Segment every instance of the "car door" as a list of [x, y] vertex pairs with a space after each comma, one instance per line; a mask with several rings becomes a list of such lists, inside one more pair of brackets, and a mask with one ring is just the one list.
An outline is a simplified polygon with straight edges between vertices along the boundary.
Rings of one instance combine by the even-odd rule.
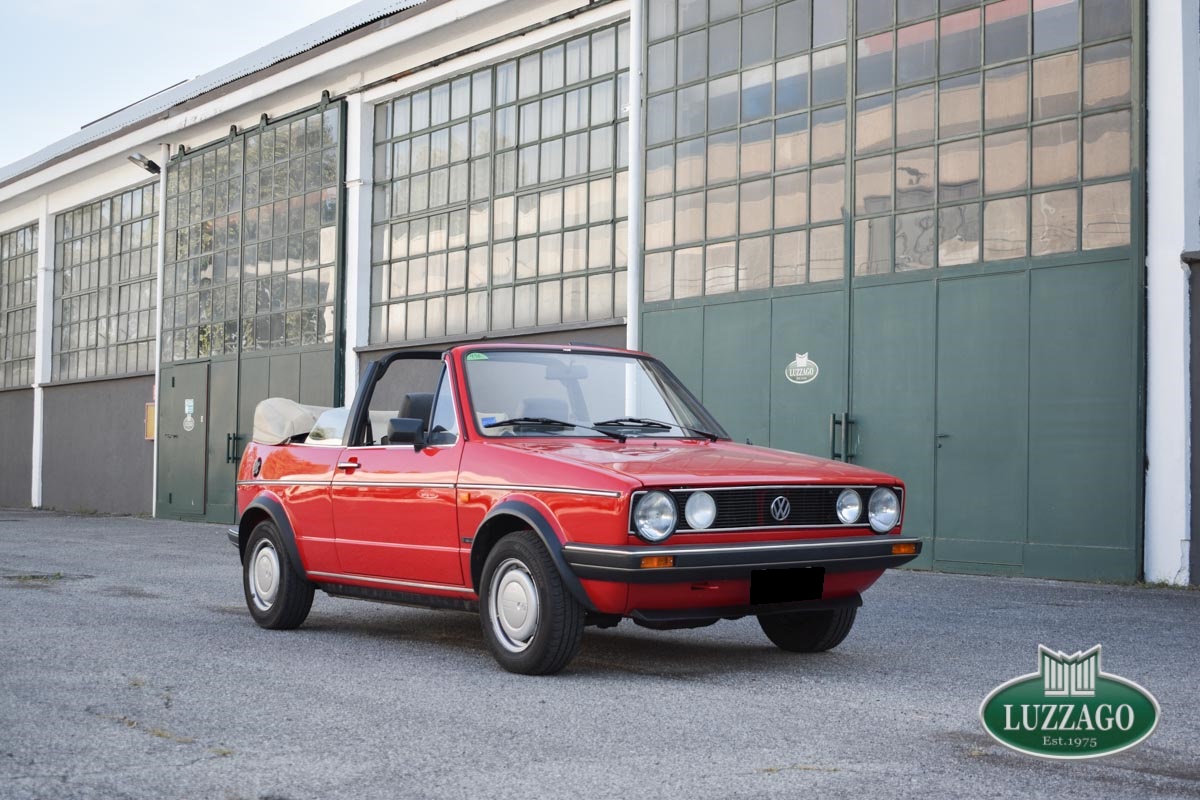
[[[450, 430], [437, 431], [425, 446], [379, 443], [389, 417], [422, 413], [429, 429], [428, 419], [440, 403], [424, 400], [424, 409], [414, 410], [413, 395], [422, 393], [408, 393], [400, 411], [371, 411], [371, 442], [342, 449], [331, 487], [333, 516], [340, 562], [345, 573], [419, 584], [463, 585], [457, 533], [456, 484], [461, 453], [456, 420]], [[452, 403], [451, 389], [444, 370], [434, 397], [441, 397], [441, 404]]]

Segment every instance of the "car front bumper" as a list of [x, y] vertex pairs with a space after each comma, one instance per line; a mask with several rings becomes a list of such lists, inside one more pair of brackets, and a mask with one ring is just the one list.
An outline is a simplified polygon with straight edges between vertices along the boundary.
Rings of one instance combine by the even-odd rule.
[[[738, 543], [643, 546], [616, 546], [566, 543], [562, 552], [567, 563], [579, 578], [630, 583], [669, 583], [750, 577], [753, 571], [763, 569], [801, 567], [824, 567], [826, 573], [879, 570], [899, 566], [917, 557], [922, 550], [922, 539], [887, 535], [875, 535], [821, 539]], [[673, 557], [673, 565], [668, 567], [642, 567], [643, 558], [666, 556]], [[909, 548], [913, 552], [895, 552]]]

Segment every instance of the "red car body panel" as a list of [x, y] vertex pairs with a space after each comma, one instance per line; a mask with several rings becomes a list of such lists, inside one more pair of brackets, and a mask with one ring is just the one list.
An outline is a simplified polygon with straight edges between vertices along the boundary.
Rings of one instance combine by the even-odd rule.
[[[459, 438], [453, 446], [384, 446], [334, 447], [309, 444], [248, 445], [239, 467], [237, 497], [244, 528], [255, 501], [272, 497], [286, 513], [306, 575], [315, 582], [394, 589], [417, 594], [477, 600], [472, 570], [472, 549], [491, 512], [501, 505], [522, 504], [543, 518], [559, 544], [638, 548], [650, 545], [630, 532], [631, 497], [637, 491], [742, 486], [887, 486], [903, 492], [904, 484], [892, 476], [853, 465], [721, 440], [629, 437], [624, 443], [601, 436], [522, 438], [490, 438], [477, 428], [465, 382], [462, 358], [467, 352], [531, 347], [495, 344], [454, 347], [445, 356], [458, 416]], [[750, 603], [750, 580], [745, 577], [671, 580], [667, 576], [653, 583], [580, 577], [579, 583], [596, 613], [627, 616], [636, 610], [744, 607]], [[815, 542], [864, 536], [862, 527], [832, 527], [676, 533], [658, 548], [768, 542]], [[882, 567], [834, 570], [825, 576], [822, 599], [847, 598], [865, 591], [884, 572]], [[547, 346], [547, 351], [607, 352], [602, 349]], [[878, 540], [891, 539], [902, 531], [900, 524]]]

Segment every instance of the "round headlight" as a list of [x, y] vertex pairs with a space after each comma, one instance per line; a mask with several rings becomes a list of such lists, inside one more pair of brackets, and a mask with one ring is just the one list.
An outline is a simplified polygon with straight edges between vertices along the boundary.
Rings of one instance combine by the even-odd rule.
[[886, 533], [897, 525], [900, 515], [900, 503], [897, 495], [892, 489], [881, 487], [874, 490], [870, 497], [868, 507], [868, 516], [872, 528], [879, 533]]
[[658, 542], [667, 538], [674, 530], [677, 519], [677, 511], [675, 503], [671, 496], [661, 491], [651, 491], [639, 499], [634, 511], [634, 522], [638, 535], [651, 542]]
[[844, 524], [852, 524], [858, 521], [862, 510], [862, 502], [859, 493], [852, 489], [844, 489], [836, 501], [836, 509], [839, 520]]
[[687, 501], [685, 507], [685, 518], [690, 528], [694, 530], [703, 530], [709, 528], [715, 520], [716, 514], [716, 504], [712, 496], [705, 492], [692, 492]]

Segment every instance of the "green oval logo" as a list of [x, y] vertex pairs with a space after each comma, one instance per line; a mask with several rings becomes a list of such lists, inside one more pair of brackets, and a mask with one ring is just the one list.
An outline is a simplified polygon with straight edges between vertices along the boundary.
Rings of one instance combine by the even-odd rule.
[[1038, 645], [1038, 672], [1018, 677], [999, 686], [986, 697], [980, 707], [980, 717], [987, 732], [1001, 744], [1025, 754], [1054, 759], [1081, 759], [1105, 756], [1131, 748], [1149, 737], [1158, 724], [1160, 709], [1154, 696], [1134, 682], [1100, 671], [1101, 645], [1070, 655]]

